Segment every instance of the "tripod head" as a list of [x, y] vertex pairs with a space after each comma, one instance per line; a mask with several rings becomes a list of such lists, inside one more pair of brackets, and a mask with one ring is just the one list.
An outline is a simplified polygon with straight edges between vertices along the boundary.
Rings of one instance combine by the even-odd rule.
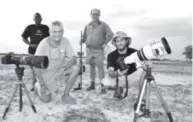
[[19, 80], [21, 81], [24, 74], [24, 73], [25, 68], [24, 67], [20, 67], [19, 64], [14, 64], [16, 65], [15, 72], [16, 73]]

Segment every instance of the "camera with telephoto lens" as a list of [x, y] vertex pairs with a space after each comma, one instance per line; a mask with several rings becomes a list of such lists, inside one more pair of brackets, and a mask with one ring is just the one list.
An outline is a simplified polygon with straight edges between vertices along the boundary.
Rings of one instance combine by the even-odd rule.
[[147, 61], [152, 59], [156, 59], [162, 56], [166, 55], [171, 54], [171, 49], [165, 37], [162, 37], [161, 40], [155, 41], [152, 42], [142, 48], [136, 52], [132, 54], [129, 56], [128, 56], [123, 60], [122, 60], [125, 64], [129, 64], [143, 61]]
[[12, 53], [9, 53], [2, 57], [1, 62], [3, 64], [11, 64], [22, 65], [26, 65], [33, 66], [37, 68], [41, 68], [43, 69], [47, 68], [49, 64], [49, 60], [47, 56], [37, 56], [29, 55], [17, 54], [17, 55], [11, 52]]

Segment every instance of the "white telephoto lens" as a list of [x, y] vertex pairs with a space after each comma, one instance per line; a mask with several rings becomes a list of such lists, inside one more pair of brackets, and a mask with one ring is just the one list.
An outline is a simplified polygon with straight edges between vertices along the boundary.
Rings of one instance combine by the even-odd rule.
[[171, 50], [169, 45], [166, 39], [163, 37], [164, 38], [160, 38], [162, 39], [158, 41], [154, 41], [145, 46], [136, 52], [125, 58], [124, 61], [125, 64], [129, 64], [137, 62], [145, 61], [153, 59], [156, 59], [162, 56], [169, 54], [171, 54]]
[[140, 59], [138, 57], [136, 52], [134, 53], [129, 56], [128, 56], [124, 59], [124, 63], [127, 64], [129, 64], [140, 61]]

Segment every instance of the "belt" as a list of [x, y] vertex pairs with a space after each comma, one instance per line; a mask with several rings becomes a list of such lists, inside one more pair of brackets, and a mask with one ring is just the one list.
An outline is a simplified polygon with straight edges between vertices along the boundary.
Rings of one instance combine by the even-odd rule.
[[99, 50], [103, 50], [103, 47], [91, 47], [87, 45], [86, 47], [89, 49]]

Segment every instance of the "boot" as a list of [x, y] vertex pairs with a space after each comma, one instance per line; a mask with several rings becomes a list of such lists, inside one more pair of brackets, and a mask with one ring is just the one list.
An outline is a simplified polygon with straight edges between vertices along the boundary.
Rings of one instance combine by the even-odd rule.
[[34, 86], [32, 86], [31, 91], [34, 92], [35, 90]]
[[101, 84], [101, 94], [106, 94], [107, 91], [106, 90], [103, 84]]
[[87, 91], [94, 90], [95, 90], [95, 82], [91, 82], [91, 84], [87, 89]]
[[122, 99], [123, 88], [121, 87], [119, 87], [115, 89], [115, 92], [114, 97], [121, 99]]

